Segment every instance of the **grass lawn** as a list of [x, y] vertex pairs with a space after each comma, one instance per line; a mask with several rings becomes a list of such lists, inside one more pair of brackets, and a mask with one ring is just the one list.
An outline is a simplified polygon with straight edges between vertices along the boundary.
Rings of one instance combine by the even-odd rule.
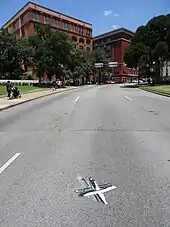
[[170, 94], [170, 85], [157, 85], [153, 86], [143, 85], [139, 87], [152, 91], [161, 92], [161, 93]]
[[[31, 92], [45, 90], [43, 88], [33, 87], [35, 86], [31, 86], [27, 85], [29, 86], [25, 85], [27, 86], [17, 86], [19, 90], [21, 93], [22, 94], [23, 93], [27, 93]], [[6, 86], [2, 85], [0, 85], [0, 96], [3, 96], [7, 94], [6, 90]]]

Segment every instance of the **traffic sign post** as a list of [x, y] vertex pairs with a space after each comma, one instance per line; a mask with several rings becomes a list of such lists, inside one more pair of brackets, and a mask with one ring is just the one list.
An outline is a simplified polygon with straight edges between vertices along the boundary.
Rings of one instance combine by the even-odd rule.
[[118, 62], [109, 62], [108, 65], [109, 68], [112, 68], [112, 77], [114, 73], [114, 68], [117, 67], [118, 67]]
[[109, 62], [108, 65], [108, 67], [113, 68], [113, 67], [117, 67], [118, 66], [118, 62]]
[[114, 68], [119, 66], [121, 64], [117, 62], [109, 62], [107, 63], [103, 64], [105, 63], [96, 63], [95, 62], [94, 67], [99, 70], [97, 70], [98, 74], [98, 81], [99, 79], [98, 83], [100, 84], [100, 82], [102, 74], [101, 72], [102, 68], [106, 67], [111, 68], [112, 68], [112, 76], [114, 72]]
[[103, 68], [104, 64], [102, 63], [96, 63], [94, 64], [95, 68]]

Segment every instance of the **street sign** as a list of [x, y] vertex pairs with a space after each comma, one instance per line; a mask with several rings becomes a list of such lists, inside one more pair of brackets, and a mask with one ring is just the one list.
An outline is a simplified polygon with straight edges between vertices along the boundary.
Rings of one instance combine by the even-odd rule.
[[118, 66], [118, 62], [109, 62], [108, 65], [108, 67], [117, 67]]
[[96, 63], [93, 65], [97, 68], [102, 68], [104, 64], [102, 63]]

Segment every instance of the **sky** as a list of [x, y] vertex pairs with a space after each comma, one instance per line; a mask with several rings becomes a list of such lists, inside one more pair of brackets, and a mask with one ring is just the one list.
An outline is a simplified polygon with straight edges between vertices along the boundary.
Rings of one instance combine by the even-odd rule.
[[[120, 27], [124, 27], [133, 31], [135, 31], [139, 26], [144, 25], [153, 17], [162, 14], [166, 14], [170, 13], [170, 0], [116, 0], [118, 1], [112, 0], [83, 0], [85, 1], [75, 0], [33, 0], [31, 1], [55, 10], [86, 21], [93, 24], [93, 36], [115, 29]], [[0, 0], [0, 27], [12, 16], [29, 1], [27, 0]]]

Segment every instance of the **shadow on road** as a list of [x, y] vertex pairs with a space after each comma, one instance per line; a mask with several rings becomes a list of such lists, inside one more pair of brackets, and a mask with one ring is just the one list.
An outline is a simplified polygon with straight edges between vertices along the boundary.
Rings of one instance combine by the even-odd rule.
[[123, 84], [125, 85], [121, 85], [120, 88], [138, 88], [140, 86], [137, 84]]

